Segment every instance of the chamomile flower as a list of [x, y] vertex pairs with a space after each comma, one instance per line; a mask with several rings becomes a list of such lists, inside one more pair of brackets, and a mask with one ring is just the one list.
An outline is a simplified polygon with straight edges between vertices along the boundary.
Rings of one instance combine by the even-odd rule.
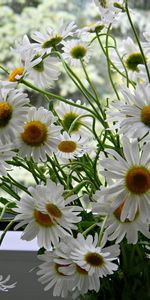
[[98, 274], [92, 274], [92, 276], [89, 275], [88, 271], [87, 271], [79, 266], [78, 264], [72, 263], [68, 266], [63, 267], [65, 266], [60, 267], [60, 269], [67, 277], [67, 275], [71, 277], [70, 279], [72, 279], [73, 285], [72, 291], [73, 291], [77, 288], [79, 292], [80, 290], [80, 294], [85, 294], [89, 291], [91, 290], [95, 290], [97, 292], [99, 291], [100, 285], [100, 281], [98, 276], [96, 275]]
[[109, 216], [105, 225], [106, 229], [104, 233], [104, 235], [106, 235], [108, 240], [113, 241], [111, 240], [116, 240], [116, 243], [120, 243], [123, 239], [125, 236], [126, 238], [128, 243], [132, 244], [136, 244], [138, 241], [138, 232], [140, 232], [148, 238], [150, 238], [150, 236], [149, 225], [141, 220], [140, 213], [139, 209], [137, 209], [134, 219], [132, 221], [127, 218], [123, 221], [120, 220], [122, 210], [124, 203], [122, 203], [119, 207], [115, 209], [115, 211], [111, 214]]
[[[51, 252], [47, 252], [43, 255], [37, 256], [40, 260], [44, 261], [39, 267], [40, 270], [37, 273], [38, 277], [39, 275], [38, 281], [43, 284], [47, 284], [46, 285], [44, 289], [46, 291], [52, 288], [53, 286], [53, 296], [56, 296], [64, 298], [67, 297], [68, 293], [71, 289], [72, 284], [73, 284], [72, 278], [73, 277], [65, 275], [61, 269], [61, 264], [55, 263], [55, 259], [59, 257], [56, 255], [55, 251]], [[65, 261], [68, 263], [68, 260]]]
[[78, 289], [82, 295], [88, 292], [88, 290], [94, 290], [98, 292], [100, 285], [99, 276], [98, 278], [97, 274], [92, 274], [92, 276], [89, 275], [88, 271], [82, 268], [77, 264], [73, 262], [73, 261], [70, 257], [72, 250], [72, 242], [70, 245], [71, 239], [72, 241], [73, 243], [73, 236], [70, 240], [69, 236], [68, 239], [66, 236], [66, 238], [62, 240], [56, 250], [57, 258], [55, 258], [55, 262], [59, 265], [60, 265], [60, 271], [71, 279], [70, 282], [70, 290], [74, 291]]
[[84, 153], [88, 152], [90, 148], [88, 144], [89, 143], [89, 139], [87, 136], [83, 136], [81, 137], [77, 134], [72, 134], [71, 136], [66, 132], [64, 132], [60, 137], [60, 139], [58, 143], [57, 148], [56, 156], [60, 157], [58, 158], [70, 159], [74, 159], [74, 158], [83, 156]]
[[75, 197], [71, 197], [64, 201], [63, 195], [62, 195], [64, 191], [62, 186], [56, 184], [49, 180], [46, 186], [42, 185], [39, 185], [34, 188], [30, 187], [29, 190], [30, 195], [25, 193], [17, 204], [17, 208], [13, 210], [19, 214], [15, 217], [15, 221], [22, 221], [16, 225], [16, 229], [26, 224], [27, 225], [22, 235], [22, 239], [29, 241], [33, 239], [37, 236], [37, 240], [39, 247], [43, 247], [47, 249], [50, 249], [52, 245], [55, 246], [58, 244], [60, 238], [64, 236], [72, 234], [72, 229], [75, 229], [76, 227], [74, 223], [78, 223], [82, 219], [78, 215], [82, 209], [81, 207], [68, 205], [75, 199]]
[[37, 32], [33, 33], [32, 38], [32, 39], [36, 41], [38, 43], [34, 43], [33, 46], [35, 50], [43, 55], [43, 54], [48, 53], [46, 54], [51, 53], [51, 49], [59, 44], [65, 39], [69, 36], [71, 36], [74, 34], [74, 30], [76, 27], [75, 23], [73, 22], [68, 23], [70, 24], [65, 25], [63, 21], [64, 20], [61, 20], [60, 25], [58, 31], [57, 31], [50, 27], [48, 28], [46, 33], [44, 34], [40, 33], [42, 32]]
[[[91, 129], [92, 121], [90, 117], [84, 117], [85, 113], [85, 110], [79, 107], [74, 107], [76, 106], [70, 105], [74, 102], [71, 100], [70, 99], [70, 104], [67, 104], [62, 102], [55, 106], [55, 109], [61, 121], [62, 125], [64, 129], [65, 130], [70, 132], [70, 134], [75, 133], [79, 133], [83, 134], [87, 131], [89, 132], [87, 128], [84, 126], [90, 127]], [[78, 99], [75, 103], [79, 105], [81, 105], [81, 101], [79, 100]], [[83, 115], [83, 119], [82, 117]]]
[[0, 89], [0, 139], [2, 143], [6, 143], [10, 141], [14, 141], [20, 129], [26, 118], [28, 109], [27, 105], [29, 102], [29, 98], [28, 100], [27, 94], [23, 93], [18, 90], [12, 89], [2, 89], [4, 88]]
[[[58, 66], [59, 62], [59, 60], [55, 57], [48, 57], [44, 59], [41, 58], [40, 61], [31, 68], [30, 69], [28, 73], [27, 71], [28, 78], [32, 80], [37, 87], [45, 88], [48, 87], [52, 86], [53, 82], [57, 80], [60, 73]], [[37, 56], [38, 58], [38, 55]], [[36, 56], [35, 57], [36, 59]]]
[[11, 160], [14, 155], [15, 157], [15, 152], [12, 151], [12, 150], [14, 147], [13, 143], [6, 144], [2, 144], [0, 141], [0, 176], [5, 176], [7, 174], [7, 170], [10, 169], [10, 165], [6, 162], [10, 160]]
[[[136, 81], [135, 80], [140, 77], [140, 70], [139, 66], [144, 64], [143, 56], [142, 55], [137, 44], [136, 45], [130, 37], [126, 38], [128, 39], [122, 41], [121, 43], [121, 47], [118, 48], [119, 52], [124, 64], [124, 66], [123, 65], [115, 51], [114, 52], [112, 51], [110, 56], [113, 62], [119, 70], [125, 74], [125, 72], [124, 67], [125, 66], [128, 72], [129, 79]], [[145, 51], [145, 58], [148, 63], [149, 57], [148, 59], [147, 51]]]
[[107, 158], [101, 161], [101, 165], [104, 170], [101, 171], [101, 173], [105, 178], [106, 182], [108, 178], [108, 186], [101, 189], [99, 197], [104, 196], [104, 201], [109, 202], [112, 198], [111, 207], [115, 211], [123, 202], [124, 204], [121, 211], [120, 219], [123, 223], [127, 218], [132, 222], [135, 218], [137, 211], [139, 211], [142, 222], [147, 222], [150, 218], [150, 164], [149, 143], [148, 143], [142, 147], [142, 151], [140, 151], [139, 146], [137, 140], [130, 142], [125, 136], [123, 139], [123, 147], [124, 159], [115, 151], [111, 149], [108, 149], [107, 152], [112, 155], [115, 159]]
[[36, 57], [36, 53], [31, 47], [27, 52], [23, 51], [20, 51], [19, 56], [20, 61], [17, 67], [14, 68], [10, 73], [8, 77], [8, 81], [13, 83], [16, 82], [26, 75], [33, 67], [38, 65], [42, 62], [42, 58], [40, 56]]
[[83, 28], [76, 30], [77, 37], [80, 39], [87, 41], [89, 40], [90, 41], [93, 36], [93, 33], [94, 35], [97, 31], [97, 33], [102, 31], [105, 26], [104, 22], [100, 21], [96, 21], [98, 22], [88, 24], [88, 25], [83, 27]]
[[61, 49], [65, 52], [62, 53], [63, 58], [67, 61], [69, 65], [76, 67], [81, 66], [81, 60], [83, 60], [86, 65], [89, 61], [91, 54], [91, 49], [87, 42], [83, 41], [79, 39], [72, 39], [74, 40], [67, 41], [63, 41], [63, 43], [61, 43], [65, 46]]
[[57, 185], [53, 182], [49, 180], [47, 180], [47, 185], [45, 186], [40, 186], [35, 189], [31, 188], [29, 190], [33, 196], [34, 197], [35, 197], [37, 202], [38, 208], [42, 213], [47, 214], [49, 215], [52, 221], [56, 222], [71, 234], [72, 233], [71, 229], [77, 229], [75, 223], [77, 223], [81, 221], [81, 217], [78, 216], [79, 214], [82, 210], [82, 208], [78, 206], [72, 205], [71, 204], [77, 197], [78, 196], [74, 195], [64, 200], [63, 193], [64, 193], [64, 189], [62, 185]]
[[73, 261], [75, 263], [80, 267], [88, 272], [89, 276], [91, 276], [94, 274], [98, 277], [103, 277], [113, 273], [118, 269], [118, 265], [112, 261], [117, 260], [117, 256], [119, 255], [119, 246], [117, 245], [112, 246], [108, 247], [104, 247], [97, 246], [98, 239], [97, 234], [94, 239], [90, 234], [86, 239], [85, 239], [83, 235], [79, 233], [76, 239], [72, 241], [71, 239], [72, 246], [72, 250], [70, 253], [70, 257]]
[[107, 111], [108, 121], [112, 124], [116, 123], [114, 124], [116, 125], [111, 125], [111, 128], [116, 128], [118, 129], [120, 134], [124, 134], [129, 136], [133, 138], [142, 138], [146, 135], [145, 139], [148, 141], [150, 140], [150, 101], [149, 97], [150, 91], [150, 84], [144, 85], [146, 84], [137, 84], [136, 90], [135, 90], [133, 94], [129, 89], [125, 88], [121, 90], [121, 92], [124, 98], [122, 102], [112, 102], [109, 109]]
[[118, 1], [112, 0], [94, 0], [95, 3], [99, 10], [101, 17], [101, 19], [108, 23], [112, 23], [123, 11], [123, 5], [124, 1], [122, 0], [116, 0]]
[[24, 61], [26, 59], [27, 53], [28, 51], [30, 55], [30, 53], [32, 46], [32, 44], [31, 44], [29, 39], [27, 35], [24, 35], [22, 40], [21, 42], [17, 40], [16, 39], [14, 48], [11, 48], [12, 53], [16, 54], [16, 53], [20, 55], [21, 56], [21, 60]]
[[16, 140], [16, 145], [19, 149], [19, 155], [25, 157], [29, 158], [28, 159], [32, 156], [35, 161], [46, 160], [47, 156], [45, 155], [52, 155], [55, 150], [57, 149], [57, 145], [59, 140], [60, 128], [60, 126], [56, 126], [52, 123], [54, 123], [56, 119], [51, 112], [41, 107], [37, 109], [34, 107], [28, 109], [28, 115], [26, 121], [22, 127], [22, 129], [19, 135]]

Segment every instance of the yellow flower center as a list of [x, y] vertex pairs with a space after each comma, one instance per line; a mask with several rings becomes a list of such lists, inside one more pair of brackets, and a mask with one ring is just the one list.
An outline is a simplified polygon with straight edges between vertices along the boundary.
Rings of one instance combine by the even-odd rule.
[[9, 103], [5, 102], [0, 102], [0, 127], [5, 127], [8, 123], [12, 116], [12, 107]]
[[54, 204], [52, 203], [48, 203], [46, 206], [46, 208], [49, 214], [52, 216], [56, 218], [61, 218], [62, 217], [62, 213], [58, 207]]
[[34, 212], [34, 217], [37, 223], [44, 227], [52, 227], [54, 224], [51, 219], [49, 215], [48, 214], [44, 214], [39, 211], [35, 209]]
[[88, 272], [82, 268], [80, 266], [76, 265], [76, 269], [77, 273], [81, 274], [82, 275], [88, 275]]
[[[121, 213], [124, 205], [124, 201], [114, 212], [114, 215], [116, 218], [117, 219], [121, 222], [120, 217], [121, 217]], [[121, 223], [128, 223], [132, 222], [136, 219], [139, 214], [139, 209], [137, 209], [134, 220], [132, 221], [131, 221], [127, 218]]]
[[24, 131], [21, 135], [21, 136], [23, 140], [27, 145], [34, 146], [39, 146], [44, 143], [47, 139], [47, 129], [46, 125], [39, 121], [30, 121], [24, 125]]
[[8, 78], [9, 81], [13, 82], [17, 81], [16, 76], [18, 75], [22, 75], [24, 71], [24, 68], [22, 67], [17, 67], [19, 68], [15, 68], [10, 74]]
[[87, 49], [82, 45], [77, 45], [75, 46], [71, 49], [70, 53], [72, 57], [72, 58], [77, 59], [81, 59], [86, 55], [87, 51]]
[[96, 266], [101, 267], [103, 265], [104, 261], [103, 257], [99, 254], [95, 252], [96, 253], [92, 252], [90, 252], [86, 254], [85, 257], [85, 261], [89, 264], [94, 267], [98, 267]]
[[149, 127], [150, 127], [150, 105], [146, 105], [148, 106], [144, 106], [141, 111], [141, 119], [143, 123]]
[[127, 173], [125, 177], [125, 181], [127, 189], [132, 193], [135, 194], [142, 194], [147, 192], [150, 188], [150, 171], [146, 168], [143, 166], [133, 166]]
[[76, 150], [77, 146], [75, 142], [73, 141], [63, 141], [59, 143], [58, 146], [59, 151], [66, 153], [72, 153]]

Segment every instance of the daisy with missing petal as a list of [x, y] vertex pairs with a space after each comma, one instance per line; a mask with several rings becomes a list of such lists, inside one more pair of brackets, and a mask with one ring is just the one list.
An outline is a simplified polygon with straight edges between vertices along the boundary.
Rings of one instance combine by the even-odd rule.
[[123, 202], [123, 206], [121, 212], [120, 219], [123, 223], [128, 218], [131, 222], [136, 218], [137, 211], [139, 211], [142, 222], [148, 222], [150, 219], [150, 162], [149, 143], [143, 146], [142, 151], [139, 150], [139, 146], [137, 140], [135, 140], [131, 143], [125, 136], [123, 142], [123, 147], [124, 159], [115, 151], [111, 149], [108, 149], [107, 152], [112, 155], [115, 159], [107, 158], [101, 161], [101, 165], [104, 170], [100, 173], [105, 176], [106, 181], [110, 183], [108, 186], [101, 189], [100, 194], [100, 198], [103, 194], [105, 202], [109, 202], [111, 198], [112, 200], [111, 206], [114, 212]]
[[126, 238], [128, 243], [132, 244], [136, 244], [138, 241], [138, 232], [140, 232], [148, 238], [150, 238], [150, 236], [149, 225], [141, 220], [140, 214], [140, 210], [138, 208], [137, 210], [134, 218], [132, 221], [127, 218], [123, 221], [122, 222], [120, 218], [124, 204], [123, 202], [113, 213], [109, 215], [108, 219], [105, 226], [106, 228], [104, 235], [106, 235], [108, 240], [113, 241], [111, 240], [116, 240], [116, 243], [120, 243], [123, 239], [125, 236]]
[[73, 261], [76, 264], [80, 267], [88, 272], [89, 276], [93, 276], [94, 274], [98, 277], [103, 277], [112, 274], [118, 269], [118, 265], [112, 261], [117, 260], [117, 256], [119, 255], [119, 246], [117, 245], [112, 246], [108, 247], [104, 247], [97, 246], [98, 240], [98, 236], [96, 235], [94, 239], [90, 234], [86, 239], [85, 239], [83, 235], [79, 233], [76, 239], [70, 241], [72, 246], [70, 246], [72, 249], [70, 253], [70, 257]]
[[81, 217], [78, 216], [82, 209], [81, 207], [68, 205], [77, 197], [74, 196], [70, 197], [65, 201], [62, 195], [64, 191], [62, 185], [56, 185], [53, 181], [48, 180], [47, 185], [39, 185], [34, 188], [29, 188], [30, 195], [25, 193], [17, 204], [17, 208], [13, 210], [19, 214], [15, 217], [15, 221], [21, 221], [15, 228], [19, 228], [26, 224], [27, 225], [22, 235], [22, 239], [29, 241], [33, 239], [37, 236], [37, 240], [39, 247], [43, 247], [47, 249], [50, 249], [52, 245], [57, 246], [59, 239], [64, 236], [72, 234], [72, 229], [76, 229], [75, 223], [81, 222]]
[[[118, 46], [118, 50], [125, 66], [128, 72], [129, 79], [136, 81], [138, 77], [141, 77], [140, 70], [139, 66], [144, 64], [143, 56], [142, 55], [137, 44], [136, 45], [130, 37], [126, 38], [128, 39], [122, 41], [121, 43], [121, 47], [119, 48]], [[112, 51], [110, 55], [111, 59], [116, 66], [121, 72], [125, 74], [124, 66], [123, 65], [115, 51], [114, 52]], [[149, 57], [148, 59], [147, 51], [145, 51], [145, 58], [148, 63]]]
[[63, 19], [60, 23], [60, 25], [58, 31], [57, 31], [50, 27], [48, 28], [46, 33], [44, 34], [43, 34], [40, 32], [36, 32], [32, 35], [32, 39], [36, 41], [38, 43], [34, 43], [33, 46], [35, 50], [43, 55], [43, 54], [48, 53], [46, 54], [51, 53], [51, 49], [59, 44], [61, 44], [61, 42], [69, 36], [73, 36], [74, 32], [74, 30], [76, 27], [76, 26], [74, 22], [70, 22], [69, 24], [65, 25], [63, 21]]
[[63, 41], [64, 48], [63, 46], [62, 50], [65, 51], [62, 53], [63, 59], [67, 61], [69, 65], [76, 67], [81, 66], [81, 60], [83, 60], [86, 65], [89, 61], [91, 54], [91, 49], [87, 42], [83, 41], [79, 39], [75, 39], [77, 40]]
[[114, 124], [115, 121], [115, 125], [111, 125], [111, 128], [115, 129], [117, 128], [118, 129], [120, 134], [122, 133], [129, 136], [133, 138], [142, 138], [146, 135], [145, 139], [148, 141], [150, 140], [150, 99], [149, 97], [150, 93], [150, 84], [146, 85], [142, 84], [137, 84], [136, 90], [135, 90], [133, 94], [129, 89], [125, 88], [121, 90], [122, 96], [123, 94], [124, 100], [120, 103], [116, 102], [112, 102], [109, 109], [107, 110], [108, 122]]
[[82, 136], [81, 138], [78, 134], [72, 134], [71, 136], [66, 132], [64, 132], [60, 137], [60, 139], [58, 143], [57, 148], [56, 156], [63, 159], [75, 159], [73, 158], [84, 156], [82, 155], [87, 152], [92, 148], [88, 146], [89, 140], [90, 139], [86, 136]]
[[28, 100], [27, 94], [23, 93], [18, 90], [12, 89], [2, 89], [4, 88], [0, 89], [0, 139], [2, 143], [6, 143], [10, 141], [14, 141], [24, 122], [26, 118], [28, 109], [27, 105], [29, 102], [29, 98]]
[[[63, 127], [65, 131], [69, 132], [71, 134], [78, 133], [85, 134], [86, 130], [89, 134], [89, 130], [85, 128], [87, 127], [91, 128], [92, 124], [92, 121], [90, 117], [84, 117], [85, 113], [85, 110], [79, 107], [76, 107], [70, 104], [62, 103], [64, 102], [58, 102], [60, 103], [56, 106], [55, 107], [56, 112], [61, 121]], [[75, 103], [79, 105], [81, 105], [81, 101], [79, 100], [78, 99]], [[70, 99], [70, 103], [73, 103], [72, 99], [71, 101]], [[82, 117], [83, 115], [83, 119]]]
[[19, 149], [19, 155], [25, 157], [28, 159], [32, 156], [35, 161], [37, 162], [41, 160], [45, 160], [47, 159], [47, 155], [49, 156], [53, 154], [57, 148], [57, 146], [59, 139], [60, 130], [61, 126], [56, 126], [53, 124], [56, 120], [56, 119], [51, 112], [41, 107], [37, 109], [34, 107], [28, 109], [28, 115], [26, 121], [22, 127], [21, 131], [17, 139], [16, 140], [16, 145]]

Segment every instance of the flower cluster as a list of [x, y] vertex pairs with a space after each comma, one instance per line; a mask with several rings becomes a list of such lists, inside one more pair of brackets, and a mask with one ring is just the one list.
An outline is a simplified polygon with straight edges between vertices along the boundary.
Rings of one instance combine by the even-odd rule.
[[[35, 32], [32, 37], [24, 36], [21, 42], [17, 42], [12, 50], [13, 54], [19, 57], [20, 65], [9, 71], [1, 65], [1, 69], [6, 73], [6, 80], [0, 82], [0, 164], [1, 188], [10, 196], [0, 197], [0, 222], [6, 212], [11, 214], [9, 223], [0, 239], [1, 243], [8, 229], [15, 223], [15, 229], [22, 228], [22, 240], [31, 241], [36, 237], [40, 255], [38, 257], [44, 262], [40, 265], [37, 274], [41, 283], [46, 284], [45, 290], [53, 289], [53, 295], [65, 297], [70, 293], [74, 295], [78, 293], [82, 295], [94, 291], [98, 293], [100, 289], [100, 283], [108, 276], [109, 282], [103, 284], [103, 289], [108, 290], [107, 285], [111, 284], [114, 274], [126, 276], [124, 247], [139, 245], [138, 252], [144, 261], [148, 260], [147, 247], [150, 237], [150, 129], [150, 38], [147, 32], [143, 33], [144, 41], [140, 41], [133, 24], [128, 5], [128, 1], [119, 0], [99, 1], [95, 0], [101, 18], [93, 25], [80, 29], [72, 22], [68, 24], [61, 23], [58, 32], [50, 27], [44, 32]], [[102, 100], [88, 72], [87, 65], [94, 54], [92, 46], [96, 42], [106, 58], [109, 78], [112, 85], [113, 99]], [[53, 84], [61, 74], [62, 67], [78, 89], [81, 99], [67, 99], [60, 95], [51, 92]], [[126, 13], [136, 41], [128, 37], [119, 48], [111, 31], [119, 16]], [[21, 167], [31, 173], [35, 182], [32, 186], [28, 187], [10, 175], [14, 165], [17, 169]], [[30, 90], [41, 95], [44, 105], [40, 106], [33, 105], [24, 89]], [[76, 71], [79, 67], [83, 70], [84, 80], [77, 76]], [[119, 83], [115, 82], [112, 75], [116, 72]], [[128, 248], [132, 258], [134, 253]]]

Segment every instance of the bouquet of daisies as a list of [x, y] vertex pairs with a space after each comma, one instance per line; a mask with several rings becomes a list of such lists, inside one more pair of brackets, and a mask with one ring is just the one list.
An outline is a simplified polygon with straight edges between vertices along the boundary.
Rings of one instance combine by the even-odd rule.
[[[1, 244], [7, 231], [12, 227], [22, 230], [22, 239], [29, 242], [36, 237], [39, 248], [38, 257], [42, 262], [37, 268], [38, 279], [44, 286], [44, 290], [53, 289], [53, 296], [68, 297], [82, 299], [97, 299], [97, 295], [103, 299], [114, 300], [120, 292], [123, 299], [148, 299], [149, 287], [149, 245], [150, 233], [149, 229], [150, 217], [150, 34], [144, 31], [141, 42], [138, 36], [132, 18], [133, 11], [129, 9], [127, 0], [108, 0], [104, 1], [94, 0], [101, 18], [94, 24], [80, 29], [72, 22], [68, 24], [61, 23], [57, 31], [49, 27], [45, 33], [36, 32], [29, 38], [26, 34], [21, 42], [17, 42], [11, 52], [19, 57], [20, 63], [11, 70], [7, 70], [4, 66], [0, 66], [7, 78], [0, 82], [0, 159], [1, 191], [5, 192], [5, 196], [0, 197], [0, 221], [4, 223], [6, 212], [9, 216], [9, 220], [0, 239]], [[88, 71], [91, 58], [98, 54], [93, 51], [95, 43], [106, 59], [106, 67], [113, 92], [112, 98], [102, 99]], [[52, 92], [52, 85], [60, 77], [62, 68], [77, 88], [80, 99], [67, 99], [58, 93]], [[133, 36], [122, 41], [121, 47], [118, 46], [112, 30], [115, 23], [123, 14], [127, 15]], [[32, 175], [33, 184], [29, 187], [12, 176], [14, 166], [20, 173], [20, 167]], [[32, 92], [42, 97], [42, 106], [33, 106], [28, 94]], [[78, 67], [82, 70], [85, 78], [79, 76]], [[5, 281], [1, 281], [5, 291]], [[117, 82], [113, 77], [117, 73]]]

